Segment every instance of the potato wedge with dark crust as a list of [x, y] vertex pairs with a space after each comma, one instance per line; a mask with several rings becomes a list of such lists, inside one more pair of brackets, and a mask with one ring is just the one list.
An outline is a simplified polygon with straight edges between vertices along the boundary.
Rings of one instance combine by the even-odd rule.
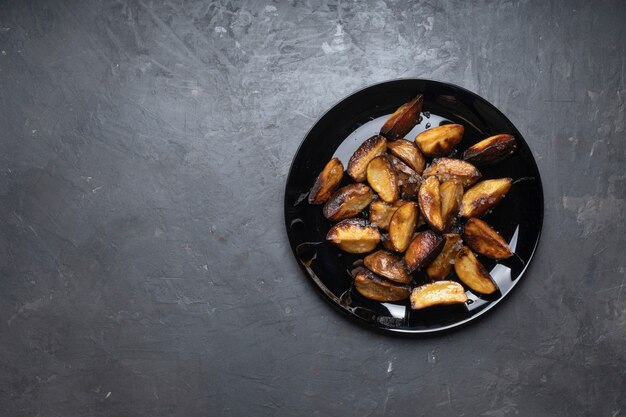
[[464, 131], [464, 126], [457, 124], [448, 124], [436, 127], [435, 127], [425, 131], [416, 136], [415, 142], [424, 155], [431, 157], [438, 157], [447, 155], [453, 150], [462, 139]]
[[485, 180], [478, 183], [464, 193], [461, 203], [460, 211], [460, 215], [465, 218], [476, 217], [482, 216], [485, 212], [499, 203], [505, 196], [511, 188], [512, 182], [512, 178], [501, 178], [499, 179]]
[[346, 219], [334, 225], [327, 234], [326, 239], [346, 252], [358, 254], [370, 252], [376, 247], [380, 240], [380, 234], [377, 228], [371, 226], [363, 219], [358, 219]]
[[423, 98], [422, 94], [418, 94], [413, 100], [402, 105], [392, 114], [382, 127], [380, 131], [380, 134], [391, 140], [400, 138], [404, 138], [406, 134], [410, 132], [419, 121], [420, 116], [422, 109]]
[[403, 300], [409, 297], [410, 291], [408, 287], [394, 284], [377, 276], [373, 273], [365, 268], [358, 268], [353, 272], [354, 276], [354, 286], [357, 291], [358, 292], [365, 297], [376, 301], [385, 302], [390, 302]]
[[406, 202], [403, 200], [398, 200], [391, 204], [386, 203], [382, 200], [375, 200], [370, 204], [369, 213], [369, 219], [371, 224], [376, 226], [383, 230], [387, 230], [392, 217], [395, 212], [399, 207]]
[[511, 156], [516, 151], [517, 147], [516, 140], [512, 135], [506, 134], [499, 134], [487, 138], [475, 144], [466, 150], [463, 154], [463, 159], [477, 166], [490, 166], [498, 163]]
[[367, 268], [375, 273], [392, 281], [404, 284], [409, 283], [412, 278], [407, 272], [403, 259], [399, 256], [383, 250], [380, 250], [364, 257], [364, 263]]
[[488, 272], [468, 247], [464, 246], [456, 255], [454, 267], [459, 280], [469, 288], [473, 292], [486, 295], [494, 293], [498, 288], [496, 284]]
[[332, 158], [326, 165], [316, 179], [310, 192], [308, 198], [308, 203], [317, 205], [325, 203], [330, 197], [342, 180], [344, 169], [343, 165], [338, 158]]
[[381, 234], [381, 244], [384, 249], [388, 251], [393, 251], [395, 250], [393, 245], [391, 241], [388, 233], [384, 233], [386, 234]]
[[464, 289], [459, 283], [452, 281], [438, 281], [413, 288], [410, 297], [412, 309], [417, 310], [437, 305], [444, 305], [461, 303], [465, 303], [468, 299]]
[[444, 279], [451, 273], [456, 255], [462, 247], [462, 241], [459, 234], [444, 234], [445, 243], [443, 249], [437, 257], [430, 263], [426, 269], [426, 273], [429, 278], [434, 281]]
[[443, 248], [444, 244], [444, 240], [442, 236], [430, 230], [428, 230], [417, 233], [409, 245], [404, 255], [404, 260], [409, 273], [426, 268], [433, 259], [437, 257]]
[[441, 183], [439, 187], [441, 202], [441, 215], [443, 222], [443, 231], [447, 231], [450, 230], [456, 217], [458, 214], [459, 207], [463, 196], [463, 186], [458, 180], [448, 180]]
[[398, 175], [401, 194], [401, 198], [405, 200], [417, 200], [418, 193], [422, 182], [421, 177], [411, 168], [398, 158], [389, 154], [388, 158]]
[[413, 202], [407, 202], [397, 209], [393, 215], [389, 225], [389, 233], [391, 241], [395, 251], [404, 252], [411, 241], [419, 213], [417, 205]]
[[436, 177], [428, 177], [422, 184], [419, 191], [418, 198], [419, 208], [425, 219], [425, 220], [430, 226], [438, 231], [442, 231], [444, 226], [441, 210], [440, 183]]
[[511, 257], [513, 254], [508, 245], [501, 235], [485, 222], [476, 218], [471, 218], [465, 223], [464, 234], [464, 239], [467, 244], [473, 251], [492, 259], [505, 259]]
[[424, 169], [425, 163], [425, 159], [421, 152], [414, 143], [404, 139], [398, 139], [400, 140], [391, 141], [387, 143], [388, 150], [395, 156], [399, 158], [418, 174], [421, 174]]
[[371, 160], [367, 167], [367, 181], [372, 189], [377, 192], [381, 199], [388, 203], [392, 203], [400, 197], [400, 191], [398, 183], [398, 176], [396, 171], [388, 160], [386, 156], [382, 155]]
[[372, 190], [366, 185], [359, 183], [354, 183], [341, 188], [335, 192], [325, 205], [323, 209], [323, 214], [328, 220], [337, 221], [356, 216], [371, 203], [373, 196]]
[[379, 135], [375, 135], [364, 141], [354, 153], [349, 160], [347, 170], [348, 175], [353, 178], [357, 182], [361, 182], [366, 179], [367, 167], [370, 161], [376, 157], [385, 154], [386, 150], [386, 139]]
[[434, 176], [438, 178], [440, 182], [446, 181], [452, 179], [460, 180], [464, 187], [467, 188], [476, 183], [482, 175], [472, 164], [458, 159], [450, 158], [437, 158], [433, 162], [423, 173], [424, 178]]

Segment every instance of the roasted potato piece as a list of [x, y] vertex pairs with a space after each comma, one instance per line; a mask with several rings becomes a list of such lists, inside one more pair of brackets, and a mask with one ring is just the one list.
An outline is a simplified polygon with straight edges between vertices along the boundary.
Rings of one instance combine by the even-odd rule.
[[502, 238], [500, 234], [491, 227], [485, 222], [476, 218], [471, 218], [465, 223], [464, 234], [464, 239], [467, 244], [473, 251], [492, 259], [505, 259], [511, 257], [513, 254], [506, 241]]
[[452, 179], [460, 180], [465, 188], [469, 187], [477, 182], [480, 178], [481, 174], [472, 164], [458, 159], [450, 158], [439, 158], [434, 160], [432, 164], [423, 172], [424, 178], [428, 177], [435, 176], [442, 182]]
[[332, 158], [326, 165], [316, 179], [310, 192], [308, 198], [308, 203], [317, 205], [325, 203], [330, 197], [342, 180], [344, 169], [343, 165], [338, 158]]
[[403, 200], [396, 200], [393, 204], [389, 204], [381, 200], [375, 200], [370, 204], [369, 215], [370, 223], [378, 227], [383, 230], [387, 230], [392, 217], [395, 212], [399, 207], [406, 202]]
[[422, 232], [417, 233], [409, 245], [404, 255], [404, 259], [408, 272], [412, 273], [425, 267], [436, 257], [437, 257], [443, 248], [444, 244], [444, 238], [431, 230], [427, 230]]
[[409, 244], [413, 235], [418, 216], [418, 206], [413, 202], [407, 202], [397, 209], [393, 215], [389, 225], [389, 231], [390, 239], [395, 250], [399, 252], [404, 252]]
[[398, 183], [398, 175], [385, 155], [381, 155], [371, 160], [367, 167], [367, 180], [372, 189], [377, 192], [381, 199], [388, 203], [392, 203], [398, 199], [400, 195], [400, 191]]
[[419, 208], [424, 217], [426, 222], [432, 227], [438, 231], [442, 231], [444, 227], [443, 219], [441, 213], [441, 208], [440, 185], [438, 179], [435, 177], [429, 177], [421, 185], [418, 196]]
[[375, 273], [392, 281], [404, 284], [409, 283], [412, 278], [407, 272], [403, 259], [399, 256], [383, 250], [380, 250], [364, 257], [364, 263], [367, 268]]
[[409, 297], [410, 291], [408, 287], [396, 285], [377, 276], [370, 271], [364, 268], [357, 268], [354, 272], [354, 287], [359, 293], [365, 297], [376, 301], [385, 302], [390, 302], [403, 300]]
[[412, 309], [416, 310], [437, 305], [443, 305], [461, 303], [465, 303], [468, 299], [464, 289], [459, 283], [452, 281], [439, 281], [419, 286], [413, 289], [410, 295], [411, 305]]
[[358, 254], [370, 252], [376, 247], [379, 242], [381, 237], [377, 228], [371, 226], [363, 219], [358, 219], [357, 218], [344, 220], [334, 225], [327, 234], [326, 239], [346, 252]]
[[424, 155], [431, 157], [438, 157], [447, 155], [452, 151], [461, 140], [464, 132], [464, 126], [457, 124], [448, 124], [436, 127], [435, 127], [425, 131], [416, 136], [415, 142]]
[[463, 195], [463, 186], [458, 180], [448, 180], [440, 184], [439, 189], [441, 201], [441, 215], [443, 222], [443, 231], [448, 231], [453, 226], [453, 222], [458, 213], [459, 208]]
[[389, 118], [382, 127], [379, 134], [391, 140], [405, 137], [405, 135], [411, 131], [415, 125], [419, 122], [420, 114], [422, 110], [423, 98], [422, 94], [418, 94], [413, 100], [400, 106]]
[[388, 233], [384, 234], [381, 234], [381, 243], [384, 249], [388, 251], [393, 251], [395, 250], [393, 245], [391, 241]]
[[494, 281], [488, 272], [468, 247], [463, 246], [456, 256], [454, 265], [455, 271], [460, 281], [464, 284], [471, 290], [476, 293], [486, 295], [491, 294], [498, 290], [496, 283]]
[[462, 241], [460, 235], [456, 234], [444, 234], [445, 243], [443, 249], [437, 257], [430, 263], [426, 269], [426, 273], [429, 278], [434, 281], [444, 279], [451, 273], [456, 255], [462, 247]]
[[380, 155], [385, 154], [387, 141], [383, 136], [375, 135], [364, 141], [354, 153], [349, 160], [347, 170], [348, 175], [353, 178], [357, 182], [361, 182], [366, 179], [367, 167], [371, 160]]
[[416, 200], [422, 180], [420, 176], [411, 168], [398, 158], [389, 154], [388, 158], [398, 175], [401, 194], [401, 198], [405, 200]]
[[464, 193], [461, 203], [460, 213], [463, 218], [478, 217], [482, 216], [485, 212], [499, 203], [505, 196], [511, 188], [512, 182], [512, 178], [501, 178], [499, 179], [485, 180], [478, 183]]
[[475, 144], [466, 150], [463, 154], [463, 159], [477, 166], [488, 166], [496, 164], [511, 156], [516, 151], [517, 147], [516, 140], [512, 135], [506, 134], [499, 134], [487, 138]]
[[418, 174], [421, 174], [424, 169], [425, 163], [425, 159], [421, 152], [414, 143], [404, 139], [400, 139], [394, 141], [388, 142], [387, 147], [390, 152], [404, 162]]
[[330, 220], [336, 221], [355, 216], [368, 206], [372, 200], [373, 196], [372, 190], [366, 184], [354, 183], [341, 188], [335, 192], [325, 205], [323, 209], [323, 215]]

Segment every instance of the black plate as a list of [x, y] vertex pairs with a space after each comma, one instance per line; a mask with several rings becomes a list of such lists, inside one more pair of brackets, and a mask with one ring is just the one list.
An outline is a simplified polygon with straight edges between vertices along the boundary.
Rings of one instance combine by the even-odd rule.
[[[531, 151], [518, 130], [499, 110], [478, 95], [454, 85], [429, 80], [408, 79], [385, 82], [365, 88], [342, 100], [318, 120], [306, 136], [294, 158], [287, 181], [285, 196], [285, 221], [291, 247], [305, 275], [312, 280], [330, 302], [340, 310], [359, 321], [387, 331], [410, 333], [430, 333], [450, 329], [467, 323], [477, 318], [500, 302], [520, 280], [529, 264], [539, 240], [543, 217], [543, 195], [539, 172]], [[346, 254], [324, 240], [332, 224], [322, 216], [322, 206], [310, 206], [307, 200], [308, 193], [316, 177], [330, 159], [335, 156], [341, 160], [345, 167], [354, 150], [367, 138], [377, 133], [387, 117], [401, 105], [413, 98], [418, 93], [424, 94], [423, 119], [406, 137], [411, 140], [420, 132], [427, 128], [450, 122], [462, 124], [465, 128], [463, 140], [457, 148], [459, 153], [478, 141], [497, 133], [510, 133], [517, 139], [518, 150], [512, 157], [495, 166], [481, 169], [483, 179], [512, 177], [515, 183], [506, 198], [483, 219], [501, 233], [517, 255], [501, 263], [478, 257], [499, 285], [500, 292], [492, 298], [480, 298], [468, 291], [469, 302], [465, 305], [436, 307], [419, 311], [411, 310], [408, 302], [392, 303], [380, 303], [364, 298], [353, 289], [350, 271], [355, 260], [364, 257]], [[415, 282], [426, 281], [424, 276], [417, 273]], [[352, 182], [344, 174], [344, 183]]]

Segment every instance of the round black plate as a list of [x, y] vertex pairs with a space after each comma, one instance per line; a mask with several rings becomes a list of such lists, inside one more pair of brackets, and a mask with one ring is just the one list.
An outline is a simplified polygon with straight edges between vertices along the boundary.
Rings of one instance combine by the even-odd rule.
[[[477, 318], [500, 302], [520, 280], [532, 257], [539, 240], [543, 216], [543, 193], [538, 169], [529, 147], [518, 130], [499, 110], [478, 95], [454, 85], [429, 80], [406, 79], [386, 82], [365, 88], [342, 100], [318, 120], [306, 136], [294, 158], [287, 181], [285, 195], [285, 221], [291, 247], [305, 275], [312, 280], [330, 302], [346, 314], [362, 322], [384, 330], [409, 333], [433, 333], [462, 325]], [[364, 298], [352, 288], [353, 279], [350, 274], [355, 260], [364, 257], [346, 254], [324, 240], [332, 224], [322, 216], [322, 206], [309, 205], [307, 199], [308, 193], [316, 177], [330, 159], [335, 156], [341, 160], [345, 167], [354, 150], [367, 138], [377, 133], [387, 117], [401, 105], [420, 93], [424, 94], [423, 119], [406, 137], [412, 141], [420, 131], [450, 122], [465, 125], [464, 139], [456, 149], [459, 153], [480, 140], [497, 133], [510, 133], [517, 139], [518, 149], [512, 157], [495, 166], [481, 169], [483, 179], [512, 177], [515, 183], [506, 198], [484, 219], [506, 239], [516, 256], [500, 263], [479, 257], [499, 286], [500, 292], [489, 298], [480, 298], [468, 291], [469, 302], [465, 305], [443, 306], [417, 311], [411, 310], [408, 302], [392, 303], [381, 303]], [[426, 281], [418, 272], [415, 282]], [[344, 183], [352, 182], [345, 174]]]

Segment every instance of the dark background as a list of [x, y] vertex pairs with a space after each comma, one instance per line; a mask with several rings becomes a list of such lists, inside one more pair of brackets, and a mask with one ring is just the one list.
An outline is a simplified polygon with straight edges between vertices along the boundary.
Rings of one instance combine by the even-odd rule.
[[[626, 416], [626, 209], [625, 1], [484, 2], [318, 1], [268, 2], [188, 1], [14, 1], [0, 1], [0, 415], [5, 416], [457, 416]], [[302, 138], [320, 115], [343, 96], [370, 84], [399, 77], [420, 77], [452, 82], [476, 92], [500, 108], [521, 131], [533, 151], [542, 175], [546, 203], [543, 239], [528, 274], [504, 303], [478, 322], [448, 335], [425, 339], [396, 339], [361, 328], [334, 311], [302, 275], [289, 249], [283, 223], [283, 189], [290, 162]]]

